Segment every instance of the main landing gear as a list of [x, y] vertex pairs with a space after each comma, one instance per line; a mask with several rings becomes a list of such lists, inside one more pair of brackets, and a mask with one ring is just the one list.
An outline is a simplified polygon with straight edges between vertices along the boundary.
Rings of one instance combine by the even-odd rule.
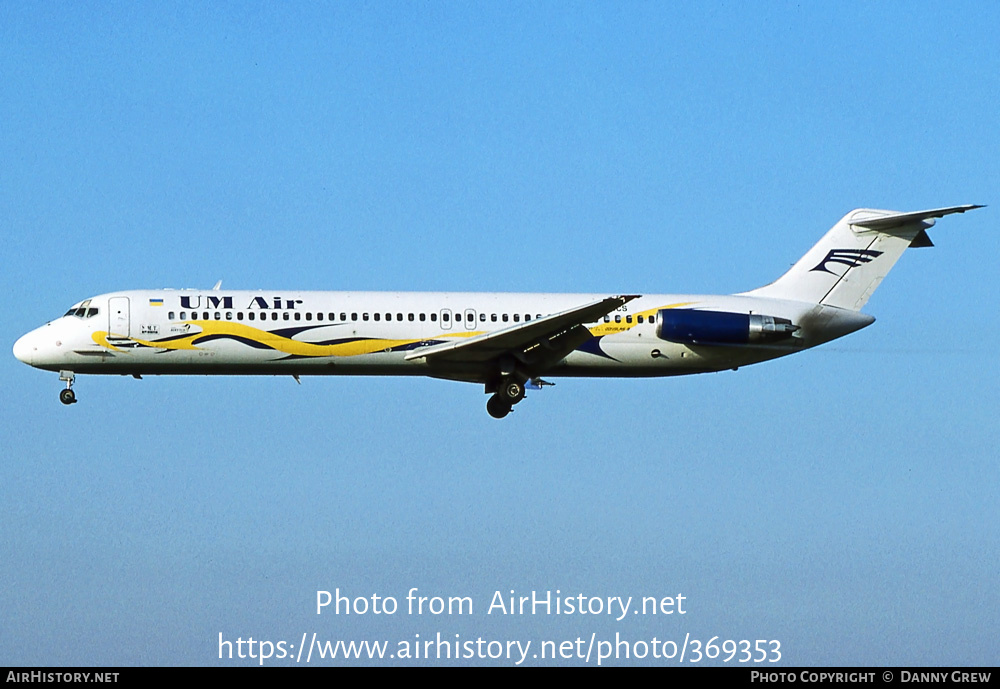
[[503, 418], [512, 411], [512, 407], [500, 399], [499, 395], [494, 395], [487, 401], [487, 412], [494, 418], [499, 419]]
[[512, 411], [512, 407], [523, 399], [525, 395], [525, 383], [510, 377], [501, 380], [494, 394], [487, 402], [487, 411], [494, 418], [500, 419], [505, 417]]
[[76, 396], [72, 389], [75, 378], [74, 372], [70, 371], [60, 371], [60, 377], [59, 379], [66, 382], [66, 388], [60, 392], [59, 397], [60, 401], [65, 405], [70, 405], [76, 402]]

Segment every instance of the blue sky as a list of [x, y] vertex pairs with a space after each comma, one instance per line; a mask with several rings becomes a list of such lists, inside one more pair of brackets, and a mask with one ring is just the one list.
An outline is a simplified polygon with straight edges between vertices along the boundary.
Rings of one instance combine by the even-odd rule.
[[[0, 497], [0, 665], [240, 665], [218, 657], [218, 637], [298, 641], [304, 632], [328, 639], [522, 639], [776, 639], [789, 665], [995, 664], [1000, 536], [995, 290], [1000, 91], [999, 9], [992, 3], [765, 4], [755, 7], [619, 3], [228, 4], [45, 3], [0, 5], [0, 205], [7, 344], [87, 296], [129, 288], [226, 286], [230, 288], [729, 293], [772, 281], [852, 207], [914, 210], [972, 202], [989, 208], [943, 220], [931, 233], [937, 248], [908, 252], [869, 303], [876, 325], [816, 350], [740, 371], [669, 380], [563, 380], [531, 397], [502, 423], [487, 416], [479, 387], [427, 379], [144, 378], [79, 377], [74, 407], [59, 405], [57, 377], [2, 357]], [[487, 616], [494, 591], [600, 596], [686, 596], [683, 616]], [[315, 591], [339, 588], [353, 596], [471, 596], [473, 616], [315, 615]]]

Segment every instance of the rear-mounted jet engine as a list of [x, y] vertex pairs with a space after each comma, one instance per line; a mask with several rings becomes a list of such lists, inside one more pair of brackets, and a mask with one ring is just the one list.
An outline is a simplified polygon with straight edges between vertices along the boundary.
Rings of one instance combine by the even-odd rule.
[[747, 314], [727, 312], [703, 311], [692, 309], [661, 309], [658, 313], [656, 334], [661, 339], [680, 344], [715, 345], [766, 344], [790, 339], [799, 328], [788, 319], [757, 314]]

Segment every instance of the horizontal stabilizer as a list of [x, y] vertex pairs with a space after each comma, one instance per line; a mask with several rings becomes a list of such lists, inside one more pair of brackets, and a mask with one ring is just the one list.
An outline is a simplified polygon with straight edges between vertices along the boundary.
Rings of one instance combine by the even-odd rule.
[[859, 220], [851, 219], [850, 224], [856, 227], [862, 227], [867, 229], [885, 231], [900, 226], [915, 222], [944, 217], [949, 214], [960, 213], [984, 207], [980, 205], [967, 204], [959, 206], [903, 213], [895, 213], [877, 216]]

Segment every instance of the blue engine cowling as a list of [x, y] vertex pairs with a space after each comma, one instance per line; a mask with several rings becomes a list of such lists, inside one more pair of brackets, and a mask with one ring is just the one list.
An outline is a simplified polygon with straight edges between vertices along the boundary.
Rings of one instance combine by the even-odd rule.
[[679, 344], [713, 345], [734, 345], [775, 342], [790, 338], [799, 328], [788, 319], [757, 314], [748, 314], [728, 312], [703, 311], [692, 309], [660, 309], [657, 315], [656, 335], [661, 339]]

